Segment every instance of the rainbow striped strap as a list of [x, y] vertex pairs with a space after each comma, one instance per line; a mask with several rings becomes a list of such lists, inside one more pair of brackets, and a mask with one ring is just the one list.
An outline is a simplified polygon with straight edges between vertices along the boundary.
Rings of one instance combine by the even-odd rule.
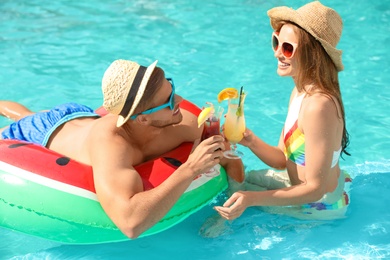
[[294, 162], [299, 165], [304, 166], [305, 166], [305, 140], [304, 135], [300, 130], [298, 127], [298, 120], [297, 120], [290, 130], [287, 132], [284, 138], [285, 150], [285, 154], [288, 159]]

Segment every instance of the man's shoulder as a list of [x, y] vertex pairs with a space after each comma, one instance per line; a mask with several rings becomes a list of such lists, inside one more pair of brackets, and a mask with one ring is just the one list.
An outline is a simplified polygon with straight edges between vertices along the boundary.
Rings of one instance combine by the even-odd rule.
[[132, 144], [132, 141], [128, 139], [128, 135], [126, 134], [124, 128], [116, 126], [116, 121], [115, 117], [113, 118], [99, 118], [95, 123], [90, 130], [90, 134], [88, 137], [88, 143], [89, 149], [102, 151], [104, 153], [94, 153], [97, 154], [104, 155], [106, 158], [110, 153], [110, 157], [113, 155], [117, 158], [122, 155], [128, 157], [133, 154], [135, 150]]
[[97, 139], [101, 141], [107, 140], [109, 141], [113, 141], [122, 135], [120, 135], [120, 132], [124, 130], [123, 129], [119, 127], [116, 126], [116, 120], [115, 116], [108, 115], [103, 117], [99, 118], [94, 122], [89, 131], [90, 137], [96, 140]]

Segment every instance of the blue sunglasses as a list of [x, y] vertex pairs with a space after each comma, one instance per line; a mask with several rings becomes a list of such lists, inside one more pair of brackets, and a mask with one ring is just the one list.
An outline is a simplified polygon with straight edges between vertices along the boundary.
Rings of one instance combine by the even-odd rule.
[[173, 110], [175, 106], [175, 101], [174, 97], [175, 93], [175, 86], [172, 78], [166, 78], [171, 85], [172, 87], [172, 91], [170, 96], [168, 102], [162, 105], [149, 109], [137, 114], [131, 116], [130, 118], [133, 120], [139, 115], [144, 114], [150, 114], [156, 112], [165, 108], [168, 107], [171, 109], [169, 110]]

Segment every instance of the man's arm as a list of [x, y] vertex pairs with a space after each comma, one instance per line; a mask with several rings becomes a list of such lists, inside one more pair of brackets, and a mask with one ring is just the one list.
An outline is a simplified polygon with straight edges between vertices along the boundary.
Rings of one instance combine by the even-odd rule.
[[217, 164], [223, 156], [222, 152], [224, 148], [222, 137], [217, 136], [199, 145], [190, 156], [187, 161], [181, 166], [165, 181], [157, 187], [147, 191], [143, 191], [143, 183], [137, 171], [133, 168], [132, 161], [133, 148], [124, 142], [119, 135], [106, 140], [99, 137], [99, 142], [95, 142], [90, 148], [91, 159], [94, 175], [95, 188], [99, 200], [103, 208], [107, 214], [123, 233], [130, 238], [136, 238], [160, 220], [172, 207], [187, 188], [195, 177], [201, 173]]

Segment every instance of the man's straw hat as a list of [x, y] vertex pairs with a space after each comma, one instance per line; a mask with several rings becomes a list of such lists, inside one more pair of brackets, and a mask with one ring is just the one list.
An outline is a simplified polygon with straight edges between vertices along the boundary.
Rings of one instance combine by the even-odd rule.
[[296, 10], [285, 6], [270, 9], [267, 13], [270, 18], [271, 25], [274, 30], [278, 29], [278, 25], [283, 21], [290, 21], [300, 26], [310, 34], [318, 41], [319, 41], [335, 65], [338, 71], [342, 71], [344, 67], [341, 59], [342, 51], [335, 48], [340, 39], [342, 31], [342, 20], [339, 14], [334, 10], [321, 4], [319, 1], [314, 1], [303, 6]]
[[122, 126], [133, 114], [143, 95], [147, 84], [150, 77], [155, 68], [158, 61], [157, 60], [147, 67], [141, 66], [135, 62], [127, 60], [115, 60], [108, 68], [105, 72], [102, 81], [102, 88], [104, 101], [102, 106], [110, 113], [118, 115], [117, 127]]

